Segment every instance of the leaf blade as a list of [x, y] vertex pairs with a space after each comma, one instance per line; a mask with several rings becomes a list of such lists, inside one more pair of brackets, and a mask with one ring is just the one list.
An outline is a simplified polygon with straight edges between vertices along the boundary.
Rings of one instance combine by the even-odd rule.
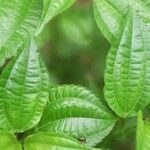
[[50, 131], [61, 132], [70, 134], [76, 138], [85, 141], [90, 145], [94, 145], [101, 141], [112, 129], [116, 121], [116, 117], [112, 114], [104, 104], [100, 103], [99, 99], [95, 97], [92, 93], [85, 89], [81, 87], [75, 86], [74, 85], [70, 86], [64, 85], [65, 86], [61, 86], [51, 89], [50, 94], [49, 104], [47, 105], [40, 123], [39, 124], [39, 130], [42, 131]]
[[143, 121], [142, 116], [143, 118], [143, 115], [141, 111], [140, 110], [138, 114], [137, 127], [137, 140], [136, 138], [137, 142], [137, 148], [135, 149], [140, 150], [149, 150], [150, 148], [150, 122], [146, 121]]
[[2, 66], [5, 62], [6, 59], [10, 58], [15, 55], [17, 51], [23, 44], [27, 40], [30, 35], [34, 35], [35, 32], [37, 27], [40, 22], [41, 17], [42, 13], [42, 0], [31, 0], [33, 1], [27, 0], [17, 0], [5, 1], [1, 0], [0, 5], [0, 26], [1, 24], [0, 33], [0, 37], [1, 35], [0, 42], [0, 66]]
[[79, 143], [79, 142], [71, 137], [67, 136], [63, 134], [54, 133], [50, 132], [48, 133], [40, 132], [42, 133], [38, 133], [30, 136], [25, 139], [25, 150], [37, 150], [42, 149], [47, 150], [51, 149], [52, 150], [58, 149], [56, 150], [91, 150], [93, 149], [84, 144]]
[[42, 17], [40, 26], [39, 27], [37, 30], [36, 35], [37, 35], [41, 32], [44, 27], [48, 22], [49, 21], [54, 17], [67, 9], [76, 1], [74, 0], [58, 0], [60, 1], [52, 0], [44, 0], [44, 8]]
[[118, 35], [118, 34], [122, 27], [122, 24], [124, 24], [127, 13], [129, 8], [132, 8], [140, 12], [141, 12], [141, 17], [145, 17], [145, 13], [146, 14], [148, 19], [150, 15], [148, 7], [145, 6], [143, 2], [140, 1], [142, 0], [129, 0], [125, 1], [119, 0], [94, 0], [93, 2], [94, 10], [94, 14], [96, 22], [102, 33], [110, 43], [112, 43], [114, 39], [115, 40]]
[[117, 0], [95, 0], [93, 1], [94, 11], [95, 20], [96, 20], [98, 26], [103, 34], [110, 43], [117, 35], [121, 27], [121, 25], [123, 22], [127, 9], [128, 5], [127, 1]]
[[1, 138], [0, 143], [0, 149], [7, 150], [21, 150], [22, 149], [20, 143], [19, 143], [14, 135], [8, 132], [4, 131], [0, 131], [0, 140]]
[[127, 20], [122, 33], [120, 33], [120, 37], [116, 40], [116, 43], [113, 43], [112, 47], [108, 55], [106, 72], [105, 75], [105, 88], [104, 88], [106, 100], [111, 108], [121, 117], [126, 117], [132, 115], [132, 113], [136, 112], [140, 109], [144, 108], [149, 102], [149, 96], [150, 98], [149, 92], [150, 88], [149, 87], [149, 76], [150, 72], [149, 63], [149, 57], [150, 49], [149, 38], [150, 28], [149, 24], [142, 19], [137, 16], [137, 11], [131, 10], [128, 14]]
[[0, 104], [1, 102], [0, 111], [1, 109], [0, 117], [1, 119], [0, 124], [1, 128], [15, 132], [22, 132], [36, 125], [40, 119], [41, 116], [45, 105], [48, 99], [48, 92], [47, 90], [48, 86], [47, 86], [49, 79], [48, 81], [48, 76], [47, 71], [45, 67], [42, 62], [36, 47], [33, 41], [31, 42], [29, 41], [27, 45], [21, 49], [17, 56], [13, 58], [10, 62], [5, 68], [1, 76], [0, 77]]

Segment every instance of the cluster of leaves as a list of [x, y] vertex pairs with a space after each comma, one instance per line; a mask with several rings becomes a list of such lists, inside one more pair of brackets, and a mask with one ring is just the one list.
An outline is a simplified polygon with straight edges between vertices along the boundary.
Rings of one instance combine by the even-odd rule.
[[[150, 54], [150, 20], [149, 3], [143, 2], [139, 0], [128, 1], [116, 0], [94, 0], [94, 12], [97, 23], [103, 34], [112, 45], [110, 50], [108, 54], [106, 66], [105, 77], [105, 85], [104, 90], [105, 98], [108, 103], [109, 107], [119, 116], [124, 118], [129, 117], [135, 116], [140, 109], [143, 110], [150, 102], [150, 79], [149, 81], [150, 73]], [[146, 149], [150, 149], [149, 140], [149, 135], [147, 135], [147, 144], [143, 145], [143, 140], [140, 134], [150, 134], [147, 132], [139, 129], [142, 123], [138, 120], [138, 124], [137, 133], [137, 141], [137, 149], [141, 150]], [[142, 118], [140, 114], [139, 116], [140, 120]], [[141, 142], [138, 139], [142, 139]]]
[[108, 55], [105, 76], [105, 86], [104, 90], [105, 98], [108, 103], [109, 107], [91, 92], [83, 87], [72, 85], [66, 85], [53, 87], [46, 68], [37, 49], [35, 40], [46, 24], [55, 16], [68, 8], [73, 4], [75, 0], [13, 0], [0, 0], [0, 21], [1, 25], [0, 32], [0, 64], [3, 68], [0, 77], [0, 149], [9, 150], [19, 150], [23, 149], [28, 150], [68, 149], [86, 150], [98, 149], [93, 147], [109, 134], [115, 124], [119, 119], [138, 115], [137, 138], [137, 150], [146, 150], [150, 149], [150, 127], [148, 118], [143, 121], [142, 111], [150, 102], [150, 81], [149, 77], [150, 71], [150, 38], [149, 1], [133, 0], [134, 1], [110, 0], [93, 0], [95, 19], [103, 34], [112, 45]]

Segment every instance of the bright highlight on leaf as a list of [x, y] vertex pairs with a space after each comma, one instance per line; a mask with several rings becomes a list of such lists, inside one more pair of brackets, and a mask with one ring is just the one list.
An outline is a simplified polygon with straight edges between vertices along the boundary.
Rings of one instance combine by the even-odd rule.
[[143, 116], [141, 111], [140, 110], [138, 114], [137, 129], [137, 150], [149, 150], [150, 148], [150, 120], [148, 121], [143, 121]]
[[15, 55], [16, 55], [16, 51], [25, 43], [29, 36], [32, 35], [33, 37], [35, 30], [36, 32], [37, 27], [40, 22], [40, 21], [42, 14], [42, 0], [0, 0], [0, 66], [2, 66], [7, 58], [9, 58]]
[[39, 54], [35, 45], [34, 42], [29, 42], [28, 45], [22, 47], [22, 48], [16, 57], [13, 58], [10, 62], [5, 68], [1, 76], [0, 81], [0, 127], [4, 129], [13, 131], [14, 132], [22, 132], [34, 126], [38, 123], [40, 119], [45, 105], [48, 99], [48, 85], [49, 81], [47, 71], [41, 60], [39, 56]]
[[103, 34], [109, 41], [110, 42], [115, 38], [120, 30], [122, 25], [124, 21], [125, 16], [127, 9], [128, 4], [126, 0], [95, 0], [93, 1], [94, 7], [94, 13], [96, 21], [98, 25], [98, 26]]
[[39, 130], [42, 131], [51, 131], [68, 133], [72, 135], [76, 138], [90, 145], [94, 145], [101, 141], [112, 129], [116, 121], [116, 117], [112, 114], [106, 106], [100, 102], [100, 100], [96, 97], [89, 91], [84, 88], [72, 85], [67, 85], [65, 86], [61, 86], [54, 88], [51, 89], [49, 93], [50, 94], [49, 98], [49, 102], [44, 112], [43, 116], [39, 125]]
[[126, 16], [129, 8], [132, 8], [140, 12], [140, 15], [145, 17], [148, 18], [149, 18], [150, 15], [149, 8], [145, 6], [143, 2], [140, 1], [142, 0], [94, 0], [94, 13], [96, 22], [102, 33], [110, 43], [114, 41], [113, 40], [119, 36], [118, 34], [120, 31], [125, 21]]

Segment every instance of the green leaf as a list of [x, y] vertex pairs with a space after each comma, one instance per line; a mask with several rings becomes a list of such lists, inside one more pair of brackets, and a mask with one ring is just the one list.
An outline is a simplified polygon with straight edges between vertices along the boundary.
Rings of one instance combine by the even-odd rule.
[[41, 32], [44, 27], [48, 22], [49, 21], [54, 17], [67, 9], [76, 1], [74, 0], [44, 0], [44, 8], [42, 18], [41, 23], [37, 31], [36, 35], [37, 35]]
[[2, 66], [7, 58], [10, 58], [16, 54], [16, 52], [22, 45], [30, 35], [33, 35], [36, 30], [39, 23], [42, 15], [42, 0], [10, 0], [12, 1], [6, 0], [0, 0], [0, 66]]
[[22, 132], [36, 125], [39, 121], [41, 117], [43, 110], [48, 99], [48, 89], [47, 91], [48, 86], [47, 86], [49, 81], [47, 71], [40, 58], [35, 45], [34, 42], [28, 42], [27, 46], [23, 46], [17, 56], [13, 58], [10, 62], [5, 68], [1, 76], [0, 77], [0, 128], [1, 128], [15, 132]]
[[94, 0], [93, 3], [94, 9], [94, 13], [95, 19], [101, 31], [104, 35], [109, 41], [110, 43], [117, 35], [117, 34], [119, 31], [124, 20], [124, 16], [125, 16], [128, 5], [127, 1], [119, 0]]
[[0, 131], [0, 149], [3, 150], [22, 150], [21, 146], [14, 135], [8, 132], [4, 131]]
[[140, 110], [138, 114], [137, 129], [137, 150], [150, 150], [150, 121], [143, 121], [143, 116], [141, 111]]
[[50, 90], [49, 102], [45, 110], [42, 118], [40, 123], [39, 124], [39, 130], [42, 131], [49, 131], [62, 132], [70, 134], [74, 137], [84, 142], [86, 141], [86, 143], [93, 146], [94, 145], [101, 141], [112, 129], [116, 121], [116, 117], [112, 114], [105, 105], [101, 103], [99, 99], [93, 95], [90, 91], [86, 90], [85, 88], [72, 85], [65, 85], [63, 86], [59, 86]]
[[[128, 11], [129, 6], [130, 7], [132, 7], [140, 11], [145, 14], [149, 14], [149, 9], [139, 0], [94, 0], [93, 2], [94, 7], [94, 11], [95, 19], [102, 33], [110, 43], [118, 36], [118, 34], [122, 27], [122, 23], [123, 25]], [[142, 13], [141, 15], [143, 15]]]
[[107, 65], [105, 76], [105, 97], [109, 105], [119, 116], [124, 117], [130, 116], [133, 112], [143, 108], [150, 102], [150, 64], [150, 24], [138, 16], [138, 12], [131, 10], [128, 14], [122, 33], [120, 33], [115, 42], [112, 43], [112, 46], [107, 59]]
[[25, 150], [57, 150], [55, 149], [60, 150], [92, 150], [92, 148], [91, 148], [86, 145], [80, 143], [76, 140], [71, 137], [67, 136], [63, 134], [53, 133], [48, 133], [40, 132], [42, 133], [38, 133], [30, 136], [26, 138], [24, 144], [25, 142], [24, 146]]

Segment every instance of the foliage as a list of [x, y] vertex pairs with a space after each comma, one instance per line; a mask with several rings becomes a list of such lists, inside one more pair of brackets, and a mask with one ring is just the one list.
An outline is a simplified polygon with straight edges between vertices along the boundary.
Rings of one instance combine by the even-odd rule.
[[150, 124], [149, 120], [143, 121], [143, 115], [141, 111], [140, 110], [138, 114], [137, 129], [137, 150], [142, 150], [140, 149], [145, 150], [146, 150], [150, 149]]
[[[85, 84], [90, 89], [77, 85], [58, 85], [57, 76], [53, 76], [52, 69], [48, 72], [43, 60], [42, 55], [38, 50], [43, 48], [47, 39], [54, 37], [54, 45], [56, 45], [56, 50], [58, 54], [66, 59], [73, 61], [72, 57], [77, 54], [77, 48], [82, 54], [83, 59], [87, 64], [90, 60], [84, 57], [85, 53], [89, 56], [94, 53], [94, 57], [93, 62], [99, 66], [104, 64], [98, 62], [103, 58], [107, 51], [102, 54], [94, 50], [99, 44], [99, 36], [95, 27], [93, 16], [88, 14], [85, 7], [79, 10], [72, 8], [53, 25], [59, 28], [59, 33], [65, 37], [59, 45], [59, 40], [62, 36], [58, 38], [57, 33], [50, 29], [48, 24], [53, 18], [69, 8], [76, 0], [10, 0], [0, 0], [0, 64], [2, 73], [0, 75], [0, 149], [7, 150], [40, 150], [56, 149], [65, 150], [95, 150], [101, 148], [114, 148], [109, 145], [110, 139], [121, 138], [122, 132], [128, 132], [124, 135], [123, 140], [129, 135], [133, 134], [135, 126], [134, 121], [137, 115], [136, 150], [150, 150], [150, 106], [150, 23], [149, 0], [129, 0], [125, 1], [119, 0], [93, 0], [93, 5], [95, 20], [101, 32], [111, 45], [111, 47], [107, 57], [104, 84], [104, 96], [98, 87], [97, 78], [100, 78], [99, 82], [103, 81], [103, 73], [96, 71], [94, 73], [90, 70], [88, 65], [86, 66], [87, 82], [82, 81], [83, 77], [82, 72], [84, 66], [79, 67], [76, 71], [72, 63], [67, 71], [72, 76], [71, 72], [75, 73], [79, 80], [77, 83]], [[108, 48], [109, 44], [101, 36], [101, 42], [105, 44], [104, 49]], [[64, 71], [63, 63], [59, 67]], [[69, 53], [69, 47], [73, 50]], [[53, 64], [58, 61], [55, 55], [56, 59]], [[64, 79], [61, 83], [66, 83]], [[69, 83], [73, 80], [68, 79]], [[93, 43], [94, 47], [90, 47]], [[62, 48], [62, 52], [58, 51]], [[121, 126], [120, 122], [124, 122]], [[86, 51], [81, 50], [86, 48]], [[46, 62], [50, 59], [47, 58]]]

